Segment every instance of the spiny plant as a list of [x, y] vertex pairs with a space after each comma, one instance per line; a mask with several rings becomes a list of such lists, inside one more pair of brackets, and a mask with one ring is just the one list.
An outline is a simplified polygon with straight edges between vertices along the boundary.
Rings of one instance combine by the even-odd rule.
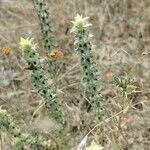
[[[35, 8], [38, 14], [38, 16], [40, 23], [42, 33], [43, 37], [43, 39], [46, 51], [48, 57], [47, 58], [47, 64], [48, 68], [47, 70], [49, 73], [50, 77], [55, 77], [56, 73], [56, 68], [57, 68], [55, 59], [51, 59], [55, 57], [52, 57], [53, 52], [53, 39], [54, 39], [52, 27], [51, 16], [48, 8], [49, 8], [47, 3], [46, 0], [33, 0], [33, 2], [35, 6]], [[49, 57], [50, 55], [51, 57]]]
[[122, 77], [118, 76], [115, 76], [114, 78], [115, 84], [119, 87], [125, 92], [126, 92], [128, 87], [131, 85], [132, 81], [130, 76], [126, 74], [126, 75]]
[[41, 65], [38, 54], [36, 51], [36, 46], [37, 45], [33, 44], [33, 39], [28, 39], [30, 38], [25, 39], [21, 38], [20, 45], [20, 47], [24, 56], [24, 57], [32, 71], [33, 71], [32, 77], [32, 81], [34, 85], [38, 90], [38, 91], [45, 101], [46, 106], [48, 109], [53, 119], [54, 119], [59, 123], [63, 123], [62, 113], [60, 107], [57, 102], [58, 99], [55, 92], [54, 88], [48, 84], [48, 80], [45, 74], [45, 72]]
[[86, 87], [90, 95], [90, 101], [92, 105], [98, 119], [102, 119], [103, 114], [102, 114], [104, 107], [104, 100], [102, 96], [101, 95], [100, 91], [99, 78], [97, 72], [96, 63], [94, 59], [93, 53], [92, 51], [94, 48], [92, 44], [91, 39], [92, 35], [90, 33], [88, 27], [92, 24], [89, 24], [87, 20], [89, 18], [87, 17], [83, 18], [82, 16], [78, 15], [75, 17], [75, 21], [72, 21], [73, 25], [72, 31], [74, 34], [75, 40], [74, 44], [76, 52], [77, 52], [80, 57], [80, 60], [84, 75], [83, 79], [86, 84]]
[[51, 23], [50, 14], [48, 9], [48, 5], [46, 1], [47, 0], [33, 0], [33, 1], [35, 5], [35, 7], [38, 13], [38, 15], [40, 22], [41, 29], [43, 36], [44, 43], [46, 51], [49, 53], [53, 48], [53, 38], [52, 27]]
[[131, 94], [135, 87], [135, 86], [132, 85], [133, 83], [131, 76], [130, 77], [127, 73], [125, 76], [115, 76], [114, 79], [115, 84], [122, 90], [122, 109], [126, 109], [124, 108], [127, 107], [129, 103], [128, 100], [128, 94]]
[[124, 118], [126, 113], [127, 113], [131, 102], [129, 101], [128, 100], [128, 95], [130, 92], [131, 94], [133, 90], [135, 87], [131, 84], [133, 84], [132, 79], [127, 73], [125, 76], [115, 76], [114, 79], [115, 84], [121, 89], [122, 93], [121, 103], [120, 104], [122, 113], [119, 115], [118, 120], [118, 129], [120, 130], [118, 130], [121, 134], [124, 140], [128, 146], [130, 145], [127, 140], [126, 137], [123, 132], [122, 124], [124, 124], [124, 120], [127, 120], [125, 119]]
[[37, 149], [41, 148], [44, 149], [49, 149], [53, 147], [50, 140], [48, 140], [41, 135], [36, 135], [36, 136], [24, 131], [14, 122], [12, 118], [8, 113], [6, 110], [1, 107], [0, 108], [0, 125], [1, 127], [5, 127], [13, 136], [13, 139], [12, 146], [14, 149], [15, 150], [20, 150], [24, 149], [24, 146], [28, 144], [33, 146]]

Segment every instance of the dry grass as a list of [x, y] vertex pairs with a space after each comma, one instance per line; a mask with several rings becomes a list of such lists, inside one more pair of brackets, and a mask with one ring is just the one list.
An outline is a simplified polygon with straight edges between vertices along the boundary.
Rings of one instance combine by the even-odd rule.
[[[31, 71], [25, 70], [26, 64], [21, 55], [18, 45], [20, 37], [33, 37], [38, 44], [39, 52], [44, 59], [45, 52], [42, 43], [42, 38], [37, 16], [31, 0], [0, 0], [0, 50], [4, 47], [10, 47], [14, 50], [12, 55], [7, 57], [0, 53], [0, 105], [7, 109], [10, 114], [17, 120], [21, 127], [29, 130], [36, 129], [49, 135], [57, 144], [59, 149], [66, 150], [75, 149], [88, 132], [94, 128], [90, 133], [88, 139], [88, 144], [93, 140], [105, 147], [106, 150], [149, 150], [150, 144], [150, 82], [149, 78], [150, 74], [150, 57], [150, 1], [148, 0], [89, 0], [63, 0], [49, 0], [52, 11], [55, 39], [55, 48], [62, 49], [64, 53], [64, 57], [58, 61], [59, 66], [57, 76], [55, 81], [58, 87], [58, 93], [61, 97], [61, 102], [64, 109], [64, 113], [67, 123], [66, 129], [67, 134], [60, 137], [58, 131], [62, 129], [52, 121], [48, 119], [44, 107], [41, 106], [41, 98], [36, 91], [30, 82], [30, 77]], [[82, 73], [78, 59], [73, 49], [73, 37], [70, 31], [72, 25], [70, 22], [77, 13], [90, 16], [90, 21], [93, 25], [91, 29], [94, 36], [93, 41], [96, 46], [95, 56], [96, 56], [102, 83], [102, 94], [105, 96], [108, 103], [106, 116], [110, 119], [107, 119], [99, 125], [93, 120], [93, 114], [89, 112], [84, 104], [86, 99], [81, 80]], [[129, 108], [123, 116], [122, 123], [122, 130], [118, 129], [117, 119], [120, 114], [120, 108], [122, 105], [122, 98], [120, 89], [115, 86], [112, 82], [114, 75], [124, 75], [126, 71], [133, 77], [134, 81], [133, 85], [137, 87], [130, 95], [128, 99], [128, 104]], [[0, 128], [0, 134], [1, 140], [0, 145], [0, 149], [5, 150], [10, 150], [10, 135], [4, 129]]]

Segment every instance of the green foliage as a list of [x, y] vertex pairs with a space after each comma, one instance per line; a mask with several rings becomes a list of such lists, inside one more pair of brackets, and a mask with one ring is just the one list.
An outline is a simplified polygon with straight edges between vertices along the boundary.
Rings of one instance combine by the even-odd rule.
[[123, 89], [123, 91], [126, 91], [128, 87], [131, 83], [132, 81], [130, 76], [126, 74], [125, 76], [121, 77], [122, 76], [118, 77], [120, 76], [115, 76], [114, 79], [115, 84], [119, 87]]
[[14, 137], [12, 141], [12, 149], [17, 150], [23, 150], [24, 148], [24, 146], [21, 139], [18, 137]]
[[41, 148], [45, 148], [50, 149], [51, 145], [51, 141], [46, 139], [42, 136], [38, 134], [37, 136], [34, 136], [24, 131], [19, 127], [18, 126], [13, 120], [10, 115], [9, 115], [5, 109], [2, 109], [0, 106], [0, 125], [6, 128], [14, 137], [12, 143], [13, 148], [16, 150], [22, 150], [25, 144], [35, 145], [33, 146], [36, 147], [36, 148], [40, 146]]
[[38, 54], [35, 49], [36, 49], [36, 47], [33, 43], [32, 45], [32, 38], [31, 40], [27, 39], [21, 39], [20, 46], [20, 47], [23, 52], [24, 57], [28, 64], [30, 69], [33, 71], [32, 77], [32, 81], [34, 85], [38, 90], [38, 91], [45, 101], [46, 106], [48, 109], [53, 119], [54, 119], [59, 123], [63, 123], [63, 121], [61, 113], [60, 107], [57, 102], [57, 97], [54, 90], [52, 86], [48, 85], [47, 80], [48, 80], [45, 74], [45, 72], [40, 63], [39, 57]]
[[94, 59], [93, 52], [92, 54], [93, 46], [91, 40], [92, 35], [90, 33], [88, 29], [88, 26], [90, 26], [87, 21], [88, 18], [84, 18], [81, 16], [77, 15], [74, 22], [73, 23], [74, 25], [72, 29], [72, 33], [73, 31], [75, 35], [75, 39], [74, 46], [75, 44], [75, 49], [79, 55], [81, 60], [81, 64], [84, 74], [84, 75], [83, 79], [86, 84], [86, 87], [90, 95], [90, 100], [94, 108], [94, 110], [98, 118], [98, 119], [102, 119], [102, 111], [104, 108], [104, 101], [102, 95], [101, 97], [100, 88], [97, 72], [96, 63]]
[[35, 4], [36, 9], [38, 12], [38, 16], [40, 21], [41, 29], [43, 35], [43, 39], [45, 44], [46, 51], [49, 52], [52, 50], [53, 44], [53, 36], [51, 22], [50, 18], [50, 14], [48, 10], [48, 6], [46, 2], [46, 0], [33, 0]]
[[[33, 0], [35, 7], [36, 10], [38, 14], [38, 16], [40, 23], [42, 33], [43, 37], [44, 45], [47, 53], [47, 57], [53, 49], [53, 34], [51, 22], [51, 18], [48, 8], [49, 8], [47, 3], [46, 0]], [[47, 71], [48, 71], [50, 76], [53, 77], [55, 76], [56, 72], [56, 65], [55, 61], [54, 61], [50, 58], [48, 56], [47, 64], [48, 68]]]

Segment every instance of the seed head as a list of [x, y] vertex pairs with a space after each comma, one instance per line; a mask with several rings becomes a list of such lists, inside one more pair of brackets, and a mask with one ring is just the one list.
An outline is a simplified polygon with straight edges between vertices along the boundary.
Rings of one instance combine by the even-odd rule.
[[3, 53], [3, 54], [7, 55], [7, 56], [12, 54], [13, 49], [9, 47], [5, 47], [2, 49]]
[[49, 55], [50, 56], [55, 59], [57, 59], [63, 56], [63, 52], [60, 50], [54, 50], [50, 52]]

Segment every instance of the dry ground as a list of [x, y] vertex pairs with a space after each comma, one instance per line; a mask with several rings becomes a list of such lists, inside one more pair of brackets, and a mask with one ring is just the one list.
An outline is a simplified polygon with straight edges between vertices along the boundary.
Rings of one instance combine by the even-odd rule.
[[[7, 109], [10, 114], [17, 120], [21, 127], [29, 130], [36, 129], [41, 132], [48, 132], [59, 144], [61, 150], [77, 149], [76, 148], [87, 133], [97, 124], [93, 119], [92, 114], [83, 107], [84, 95], [84, 87], [81, 81], [82, 72], [80, 68], [79, 60], [73, 48], [73, 36], [70, 31], [72, 25], [71, 21], [77, 13], [90, 17], [89, 21], [93, 24], [91, 31], [94, 36], [92, 41], [96, 46], [95, 51], [99, 72], [101, 78], [102, 94], [105, 96], [108, 103], [106, 116], [110, 117], [116, 114], [121, 104], [121, 93], [120, 89], [116, 87], [112, 81], [115, 75], [122, 75], [126, 72], [132, 76], [134, 81], [132, 85], [136, 86], [134, 93], [130, 94], [129, 100], [133, 105], [124, 116], [122, 128], [123, 136], [117, 128], [116, 117], [111, 119], [102, 125], [103, 129], [102, 134], [100, 127], [96, 128], [90, 135], [88, 139], [88, 144], [93, 140], [105, 147], [106, 150], [150, 150], [150, 65], [150, 0], [60, 0], [49, 0], [49, 4], [52, 14], [55, 39], [55, 48], [63, 49], [64, 57], [58, 61], [58, 74], [55, 82], [58, 89], [58, 93], [61, 97], [61, 101], [67, 123], [66, 130], [67, 134], [60, 138], [58, 134], [58, 130], [62, 130], [51, 120], [49, 120], [43, 108], [34, 113], [39, 107], [41, 99], [30, 82], [30, 71], [24, 69], [26, 64], [22, 57], [18, 44], [21, 37], [33, 37], [38, 44], [39, 54], [44, 58], [45, 52], [43, 48], [42, 38], [37, 16], [31, 0], [0, 0], [0, 50], [4, 47], [11, 47], [14, 51], [12, 56], [6, 57], [0, 52], [0, 105]], [[10, 150], [10, 136], [2, 127], [0, 132], [1, 138], [1, 150]]]

